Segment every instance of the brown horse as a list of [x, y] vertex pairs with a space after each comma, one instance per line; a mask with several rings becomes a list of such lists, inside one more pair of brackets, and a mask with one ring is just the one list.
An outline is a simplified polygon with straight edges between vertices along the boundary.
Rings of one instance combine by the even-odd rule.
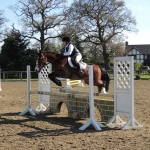
[[[39, 72], [46, 64], [50, 63], [52, 64], [52, 68], [53, 72], [48, 76], [51, 80], [59, 86], [63, 85], [61, 83], [56, 77], [67, 78], [74, 80], [84, 80], [85, 84], [89, 84], [89, 77], [88, 68], [88, 64], [86, 64], [86, 68], [84, 70], [83, 68], [84, 75], [79, 75], [76, 68], [70, 67], [69, 63], [68, 62], [68, 57], [63, 56], [59, 54], [52, 52], [41, 52], [41, 50], [38, 54], [38, 58], [36, 62], [36, 66], [35, 70]], [[93, 65], [93, 69], [94, 85], [98, 87], [98, 91], [100, 94], [102, 87], [105, 87], [107, 92], [109, 89], [109, 85], [110, 79], [109, 74], [105, 71], [101, 69], [100, 68], [100, 67], [94, 64]]]

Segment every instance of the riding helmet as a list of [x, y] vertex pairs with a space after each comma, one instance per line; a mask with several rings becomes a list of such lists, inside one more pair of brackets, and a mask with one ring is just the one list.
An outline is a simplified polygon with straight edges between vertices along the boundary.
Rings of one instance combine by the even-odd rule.
[[70, 38], [68, 37], [63, 37], [62, 41], [70, 42]]

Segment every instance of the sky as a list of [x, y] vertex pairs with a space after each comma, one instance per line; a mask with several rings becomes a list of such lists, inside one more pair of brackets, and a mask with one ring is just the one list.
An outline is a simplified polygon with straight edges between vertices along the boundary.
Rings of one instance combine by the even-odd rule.
[[[137, 24], [136, 28], [138, 29], [138, 33], [127, 33], [128, 37], [128, 38], [124, 39], [129, 42], [128, 43], [129, 45], [134, 44], [150, 44], [150, 15], [149, 17], [150, 11], [150, 0], [124, 0], [127, 7], [131, 10], [133, 18], [134, 17], [135, 17]], [[7, 24], [7, 26], [11, 26], [14, 22], [15, 28], [21, 30], [21, 26], [20, 26], [17, 18], [13, 12], [8, 8], [11, 5], [13, 5], [17, 3], [17, 0], [5, 0], [7, 1], [0, 0], [2, 1], [0, 5], [0, 10], [4, 10], [4, 15], [9, 21]], [[69, 0], [70, 3], [73, 0]]]

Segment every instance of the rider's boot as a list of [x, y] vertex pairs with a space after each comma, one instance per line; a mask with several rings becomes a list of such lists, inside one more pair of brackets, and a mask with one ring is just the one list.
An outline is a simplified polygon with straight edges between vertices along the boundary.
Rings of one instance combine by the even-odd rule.
[[77, 67], [77, 71], [80, 76], [81, 76], [85, 73], [80, 69], [80, 67], [79, 63], [76, 64]]

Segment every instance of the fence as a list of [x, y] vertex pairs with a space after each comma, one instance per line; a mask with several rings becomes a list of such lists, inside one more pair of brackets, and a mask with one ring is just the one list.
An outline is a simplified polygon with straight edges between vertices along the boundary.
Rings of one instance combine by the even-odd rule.
[[[2, 81], [9, 80], [23, 80], [25, 79], [26, 81], [27, 76], [26, 71], [1, 71], [1, 79]], [[147, 72], [141, 72], [140, 75], [137, 71], [133, 74], [135, 75], [135, 79], [137, 79], [137, 75], [139, 75], [141, 79], [150, 79], [150, 74]], [[38, 75], [37, 72], [33, 71], [31, 71], [31, 75], [32, 79], [38, 79]], [[114, 78], [114, 73], [113, 75], [114, 70], [106, 70], [109, 74], [112, 81]]]
[[[1, 79], [2, 81], [9, 80], [22, 80], [27, 78], [27, 74], [26, 71], [1, 71]], [[31, 71], [32, 79], [38, 79], [38, 76], [37, 72], [33, 71]]]
[[[9, 80], [22, 80], [27, 78], [27, 76], [26, 71], [1, 71], [1, 77], [2, 81]], [[31, 71], [32, 79], [38, 79], [38, 75], [37, 72], [33, 71]], [[114, 78], [113, 74], [113, 70], [108, 70], [106, 71], [110, 74], [110, 78], [113, 79]]]

